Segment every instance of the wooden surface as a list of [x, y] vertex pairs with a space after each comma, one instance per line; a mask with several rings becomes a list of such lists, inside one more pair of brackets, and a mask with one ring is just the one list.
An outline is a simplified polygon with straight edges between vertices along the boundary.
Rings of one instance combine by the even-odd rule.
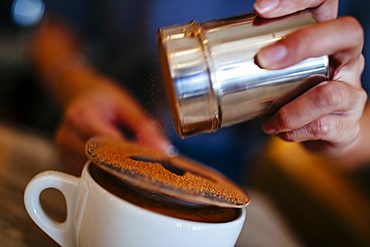
[[[14, 247], [29, 246], [59, 246], [35, 225], [26, 212], [23, 201], [23, 192], [29, 180], [38, 173], [49, 168], [59, 169], [59, 166], [56, 161], [53, 149], [49, 142], [45, 139], [36, 134], [32, 134], [25, 130], [21, 131], [0, 123], [0, 193], [1, 197], [0, 202], [0, 246], [10, 246]], [[49, 200], [45, 202], [49, 207], [54, 209], [54, 213], [58, 214], [62, 214], [63, 207], [58, 206], [56, 200]]]

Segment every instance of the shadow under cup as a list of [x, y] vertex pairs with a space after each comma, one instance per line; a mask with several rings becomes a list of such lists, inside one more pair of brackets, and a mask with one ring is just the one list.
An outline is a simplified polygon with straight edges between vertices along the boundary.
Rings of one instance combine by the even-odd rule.
[[146, 210], [163, 215], [190, 221], [210, 223], [224, 223], [233, 221], [239, 218], [242, 213], [242, 209], [238, 208], [221, 208], [216, 206], [212, 206], [188, 202], [165, 195], [140, 189], [121, 180], [90, 162], [88, 165], [88, 170], [92, 178], [104, 189], [128, 202]]

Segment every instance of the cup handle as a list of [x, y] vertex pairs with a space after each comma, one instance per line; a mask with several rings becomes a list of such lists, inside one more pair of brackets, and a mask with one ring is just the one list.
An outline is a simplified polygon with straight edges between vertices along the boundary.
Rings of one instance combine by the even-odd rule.
[[[62, 246], [76, 246], [76, 232], [73, 219], [75, 219], [75, 207], [77, 191], [80, 178], [60, 172], [54, 171], [45, 171], [35, 176], [28, 184], [24, 193], [24, 201], [27, 212], [35, 223], [47, 234], [59, 244]], [[65, 196], [67, 214], [65, 222], [59, 222], [51, 218], [45, 211], [41, 205], [40, 200], [40, 195], [44, 189], [53, 188], [58, 190]]]

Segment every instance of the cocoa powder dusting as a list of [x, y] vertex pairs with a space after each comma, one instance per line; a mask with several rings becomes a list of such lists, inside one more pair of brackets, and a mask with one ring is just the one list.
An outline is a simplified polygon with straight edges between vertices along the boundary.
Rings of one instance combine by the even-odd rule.
[[180, 195], [186, 199], [196, 197], [199, 201], [204, 197], [204, 202], [211, 201], [227, 204], [231, 207], [243, 207], [248, 204], [249, 199], [245, 192], [238, 187], [228, 179], [218, 172], [210, 168], [190, 160], [180, 157], [169, 157], [162, 153], [156, 152], [151, 149], [120, 140], [103, 137], [93, 139], [86, 144], [86, 152], [93, 162], [103, 162], [108, 165], [117, 169], [128, 177], [130, 183], [139, 186], [144, 184], [149, 186], [144, 189], [151, 189], [155, 190], [159, 188], [165, 190], [173, 196]]

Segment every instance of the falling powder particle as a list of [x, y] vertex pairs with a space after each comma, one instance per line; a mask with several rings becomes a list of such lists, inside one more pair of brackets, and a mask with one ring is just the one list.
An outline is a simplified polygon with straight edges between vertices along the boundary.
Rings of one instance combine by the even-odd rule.
[[87, 142], [86, 148], [86, 152], [89, 158], [95, 163], [102, 164], [118, 171], [130, 183], [148, 190], [158, 191], [165, 194], [187, 200], [200, 203], [230, 207], [244, 207], [249, 203], [249, 199], [246, 193], [223, 175], [216, 171], [210, 168], [193, 161], [180, 157], [171, 157], [148, 148], [132, 144], [118, 139], [114, 139], [106, 137], [96, 137]]

